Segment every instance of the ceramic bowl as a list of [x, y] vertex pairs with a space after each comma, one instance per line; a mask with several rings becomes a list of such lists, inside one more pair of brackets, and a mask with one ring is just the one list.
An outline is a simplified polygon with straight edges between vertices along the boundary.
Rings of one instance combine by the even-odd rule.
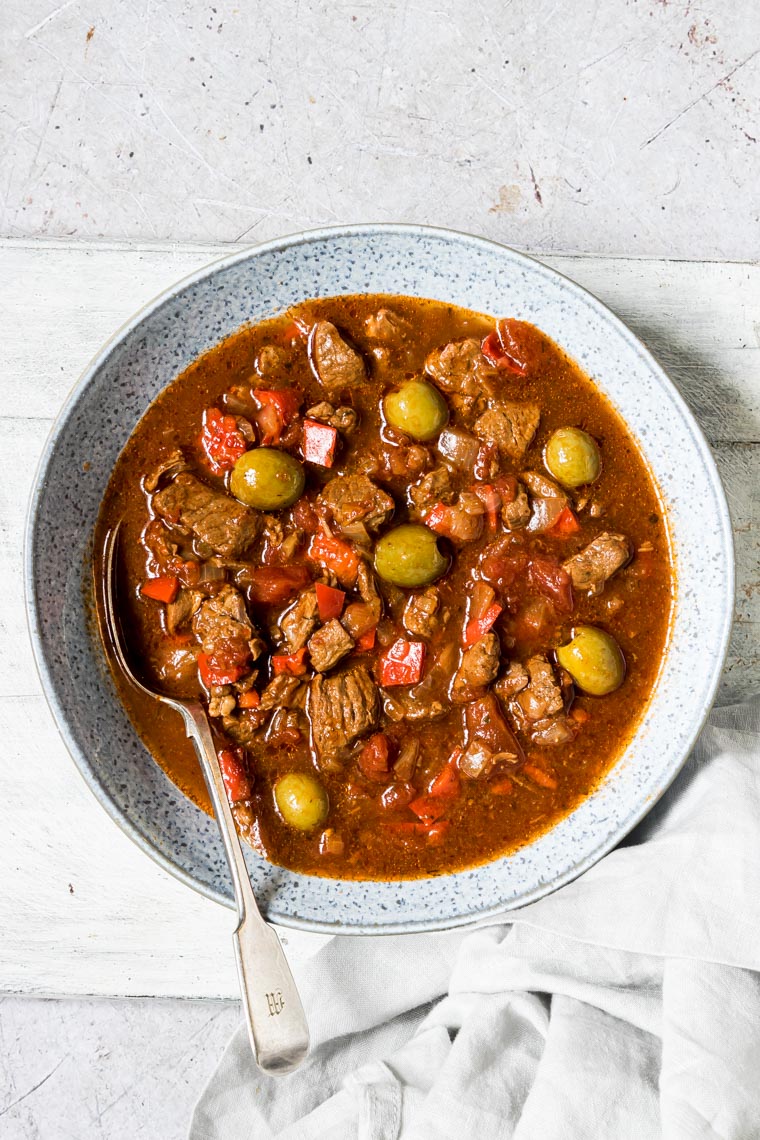
[[231, 905], [228, 874], [216, 825], [177, 790], [141, 744], [115, 692], [92, 618], [89, 547], [99, 505], [114, 462], [148, 403], [196, 357], [243, 324], [269, 317], [306, 298], [363, 292], [417, 295], [534, 323], [560, 344], [596, 382], [628, 423], [659, 484], [670, 524], [678, 582], [671, 638], [655, 691], [634, 739], [596, 792], [546, 834], [512, 854], [477, 868], [440, 877], [402, 882], [352, 882], [301, 875], [270, 865], [248, 850], [247, 860], [255, 890], [270, 921], [326, 932], [383, 933], [454, 927], [532, 901], [580, 874], [614, 846], [645, 815], [679, 771], [710, 708], [722, 668], [731, 621], [733, 590], [732, 539], [726, 502], [708, 446], [680, 395], [645, 348], [607, 308], [577, 285], [535, 261], [492, 242], [443, 230], [399, 225], [368, 225], [300, 234], [227, 257], [174, 286], [135, 316], [97, 355], [70, 396], [46, 445], [31, 503], [27, 550], [27, 595], [32, 638], [44, 687], [63, 738], [92, 791], [119, 826], [162, 866], [209, 897]]

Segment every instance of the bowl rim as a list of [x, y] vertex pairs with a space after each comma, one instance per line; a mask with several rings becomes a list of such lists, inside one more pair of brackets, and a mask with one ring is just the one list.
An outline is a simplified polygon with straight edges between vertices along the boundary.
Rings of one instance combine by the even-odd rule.
[[701, 711], [681, 748], [682, 753], [662, 778], [657, 789], [628, 817], [615, 833], [603, 839], [548, 883], [543, 882], [517, 900], [450, 917], [402, 921], [379, 928], [375, 923], [346, 925], [281, 914], [274, 921], [283, 927], [325, 934], [374, 935], [439, 931], [481, 923], [531, 904], [579, 877], [613, 849], [647, 816], [681, 771], [712, 709], [728, 653], [735, 599], [735, 546], [726, 494], [704, 431], [675, 384], [643, 341], [597, 296], [561, 271], [548, 266], [537, 257], [490, 238], [447, 227], [395, 222], [364, 222], [298, 231], [223, 254], [171, 284], [140, 307], [114, 331], [87, 363], [69, 391], [50, 428], [36, 466], [25, 520], [23, 574], [27, 627], [41, 687], [59, 733], [77, 770], [93, 796], [122, 831], [161, 868], [205, 897], [233, 909], [235, 901], [212, 886], [202, 882], [155, 847], [110, 796], [72, 732], [56, 691], [53, 675], [45, 654], [41, 618], [35, 598], [35, 576], [38, 509], [58, 436], [93, 377], [115, 347], [125, 340], [140, 323], [189, 287], [250, 258], [343, 237], [374, 237], [386, 235], [422, 235], [506, 253], [550, 278], [562, 280], [564, 287], [598, 311], [642, 357], [679, 407], [712, 480], [726, 555], [725, 578], [727, 587], [709, 683], [705, 685]]

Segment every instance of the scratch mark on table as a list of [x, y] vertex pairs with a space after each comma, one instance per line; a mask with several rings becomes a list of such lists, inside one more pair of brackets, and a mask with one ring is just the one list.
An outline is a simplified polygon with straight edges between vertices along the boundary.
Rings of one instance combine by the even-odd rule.
[[68, 1053], [58, 1061], [58, 1063], [43, 1078], [19, 1097], [0, 1110], [0, 1117], [6, 1114], [13, 1108], [29, 1097], [50, 1079], [68, 1057]]
[[641, 145], [640, 149], [644, 149], [658, 138], [699, 103], [732, 77], [754, 59], [760, 52], [760, 48], [756, 48], [753, 52], [735, 66], [705, 91], [698, 96], [674, 116]]
[[45, 26], [75, 4], [78, 3], [78, 0], [67, 0], [61, 5], [26, 32], [24, 34], [24, 38], [30, 38]]

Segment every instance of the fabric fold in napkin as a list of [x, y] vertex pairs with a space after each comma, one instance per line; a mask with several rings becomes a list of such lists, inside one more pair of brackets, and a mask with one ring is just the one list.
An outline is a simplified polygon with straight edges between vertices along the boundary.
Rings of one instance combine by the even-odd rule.
[[312, 1029], [312, 1055], [301, 1069], [286, 1078], [266, 1078], [253, 1065], [244, 1026], [237, 1031], [194, 1113], [189, 1140], [497, 1140], [588, 1140], [599, 1136], [616, 1140], [749, 1140], [760, 1135], [760, 700], [715, 710], [687, 765], [669, 792], [629, 838], [577, 881], [495, 923], [450, 933], [368, 938], [336, 938], [303, 967], [298, 978]]

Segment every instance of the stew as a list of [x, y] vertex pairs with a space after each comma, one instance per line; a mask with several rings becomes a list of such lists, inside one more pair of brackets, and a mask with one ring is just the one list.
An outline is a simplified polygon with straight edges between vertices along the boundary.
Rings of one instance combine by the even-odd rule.
[[[177, 695], [201, 695], [208, 708], [227, 788], [242, 834], [268, 860], [302, 872], [348, 878], [400, 878], [443, 873], [489, 860], [530, 840], [557, 822], [590, 793], [625, 747], [650, 698], [667, 642], [673, 579], [667, 525], [655, 485], [629, 431], [590, 379], [539, 329], [511, 318], [497, 320], [438, 302], [405, 297], [365, 295], [308, 301], [277, 318], [242, 329], [194, 362], [147, 410], [119, 458], [104, 498], [95, 542], [98, 550], [109, 527], [122, 520], [122, 618], [145, 681]], [[177, 785], [208, 811], [204, 784], [178, 718], [116, 678], [124, 701], [146, 745]]]

